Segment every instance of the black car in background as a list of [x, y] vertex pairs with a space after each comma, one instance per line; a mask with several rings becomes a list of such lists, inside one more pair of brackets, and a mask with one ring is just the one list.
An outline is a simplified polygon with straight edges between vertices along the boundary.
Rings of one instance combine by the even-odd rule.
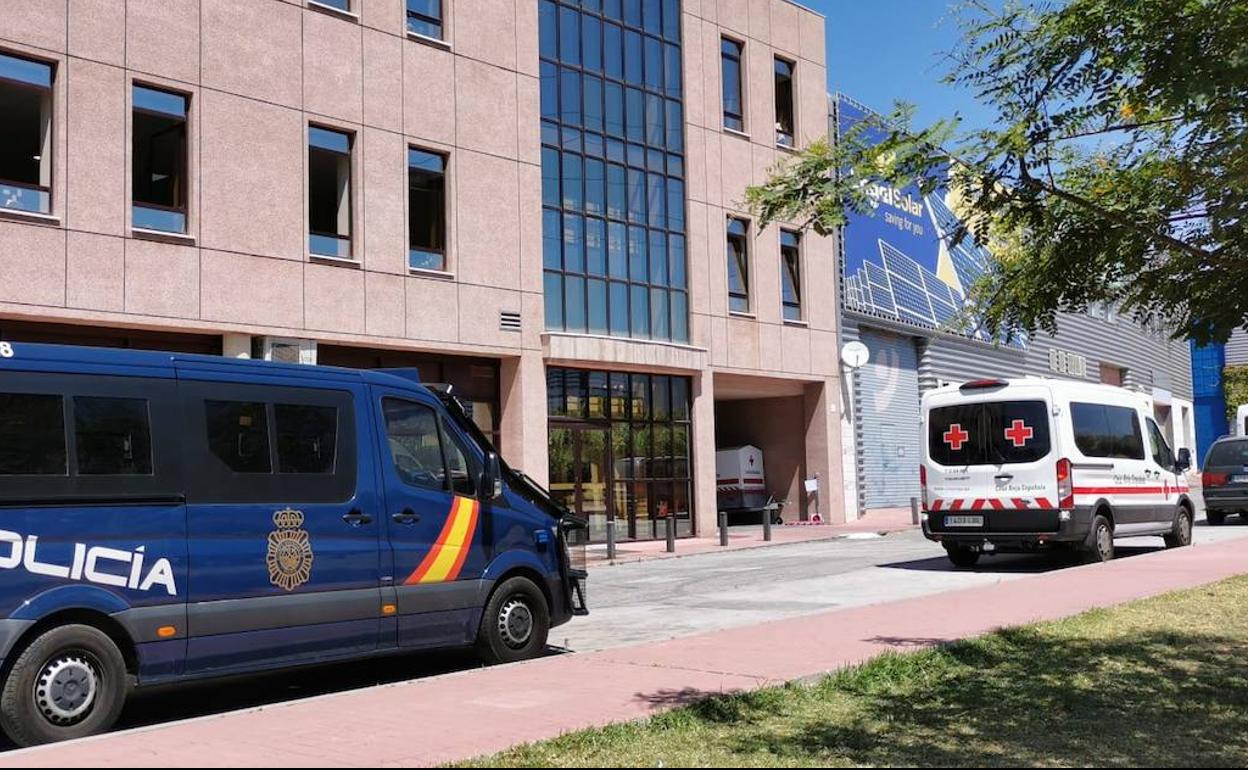
[[1213, 526], [1224, 524], [1226, 516], [1236, 514], [1248, 521], [1248, 437], [1222, 437], [1212, 445], [1205, 459], [1202, 476], [1203, 494], [1206, 506], [1208, 523]]

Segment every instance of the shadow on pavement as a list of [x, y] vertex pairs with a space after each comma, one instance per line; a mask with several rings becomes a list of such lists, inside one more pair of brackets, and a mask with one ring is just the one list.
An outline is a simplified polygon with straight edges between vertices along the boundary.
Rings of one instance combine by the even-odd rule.
[[865, 640], [874, 644], [881, 644], [904, 650], [941, 646], [958, 641], [958, 637], [946, 637], [942, 638], [932, 637], [909, 637], [887, 636], [874, 636]]
[[[992, 574], [1039, 574], [1079, 565], [1078, 561], [1069, 553], [1055, 551], [1050, 553], [985, 555], [974, 568], [957, 568], [943, 555], [922, 559], [881, 564], [879, 567], [926, 572], [966, 572]], [[1165, 550], [1160, 547], [1131, 545], [1117, 545], [1115, 558], [1125, 558]]]
[[651, 711], [665, 711], [670, 709], [702, 703], [726, 694], [722, 691], [713, 691], [690, 687], [677, 690], [673, 689], [664, 689], [651, 693], [638, 693], [634, 695], [634, 700], [647, 705]]
[[[129, 699], [114, 731], [146, 726], [371, 687], [483, 667], [470, 649], [442, 651], [427, 651], [375, 658], [368, 660], [307, 666], [273, 673], [244, 675], [193, 683], [155, 687], [134, 692]], [[17, 748], [0, 733], [0, 752]], [[549, 646], [545, 655], [565, 654], [568, 650]]]

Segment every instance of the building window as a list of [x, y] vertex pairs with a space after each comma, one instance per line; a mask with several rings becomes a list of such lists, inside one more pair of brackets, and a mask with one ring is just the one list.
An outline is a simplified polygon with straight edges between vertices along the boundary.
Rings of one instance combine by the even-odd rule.
[[748, 234], [748, 223], [742, 219], [729, 217], [727, 227], [727, 245], [726, 252], [729, 300], [729, 308], [730, 312], [745, 313], [750, 312], [749, 273]]
[[665, 536], [665, 518], [674, 519], [678, 536], [693, 535], [691, 511], [691, 422], [690, 379], [685, 377], [558, 368], [547, 368], [549, 466], [550, 490], [553, 498], [589, 521], [591, 540], [605, 540], [607, 522], [614, 519], [618, 538], [655, 539]]
[[53, 65], [5, 54], [0, 54], [0, 148], [0, 208], [47, 214], [51, 211], [52, 95]]
[[446, 208], [445, 175], [446, 159], [444, 155], [409, 147], [408, 155], [409, 207], [409, 268], [441, 271], [446, 270]]
[[308, 161], [309, 185], [309, 250], [313, 255], [343, 258], [351, 258], [352, 203], [351, 198], [351, 136], [345, 133], [310, 125]]
[[546, 328], [561, 331], [688, 342], [689, 326], [686, 244], [684, 134], [678, 0], [646, 0], [645, 4], [539, 1], [539, 29], [544, 289]]
[[793, 76], [794, 64], [781, 58], [776, 58], [774, 62], [774, 74], [776, 141], [777, 145], [785, 147], [793, 147], [795, 131], [793, 87]]
[[800, 235], [793, 231], [781, 230], [781, 289], [784, 321], [802, 321], [802, 295], [801, 276]]
[[180, 233], [186, 232], [188, 147], [187, 140], [187, 96], [136, 85], [133, 89], [132, 166], [132, 223], [134, 227]]
[[744, 102], [741, 65], [743, 44], [728, 38], [722, 38], [721, 43], [723, 119], [723, 127], [738, 131], [744, 131]]
[[1109, 364], [1101, 363], [1099, 366], [1099, 373], [1098, 380], [1103, 384], [1111, 385], [1121, 387], [1125, 384], [1126, 376], [1126, 369], [1121, 367]]
[[324, 6], [345, 12], [351, 12], [351, 0], [309, 0], [312, 4]]
[[406, 7], [407, 27], [408, 31], [425, 37], [442, 40], [444, 35], [443, 14], [443, 0], [406, 0]]

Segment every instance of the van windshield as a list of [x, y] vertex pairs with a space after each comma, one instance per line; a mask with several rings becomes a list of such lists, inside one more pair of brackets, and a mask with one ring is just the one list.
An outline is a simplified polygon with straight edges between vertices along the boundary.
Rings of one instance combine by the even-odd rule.
[[1050, 433], [1047, 404], [1039, 400], [960, 404], [932, 409], [928, 419], [928, 439], [930, 460], [941, 465], [968, 465], [1028, 463], [1042, 459], [1050, 453]]

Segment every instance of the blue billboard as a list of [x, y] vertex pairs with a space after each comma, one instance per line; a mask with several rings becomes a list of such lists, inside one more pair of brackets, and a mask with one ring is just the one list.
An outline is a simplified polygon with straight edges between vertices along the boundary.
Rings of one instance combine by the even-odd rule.
[[[951, 207], [951, 193], [946, 185], [924, 196], [915, 183], [901, 189], [874, 182], [866, 189], [872, 203], [872, 212], [862, 215], [850, 212], [849, 221], [843, 229], [843, 301], [845, 309], [927, 329], [948, 329], [985, 342], [994, 341], [984, 331], [953, 327], [964, 306], [969, 288], [987, 269], [991, 256], [967, 238], [954, 245], [959, 222]], [[886, 136], [880, 116], [842, 94], [837, 96], [836, 128], [839, 136], [871, 117], [861, 134], [867, 141], [880, 141]]]

